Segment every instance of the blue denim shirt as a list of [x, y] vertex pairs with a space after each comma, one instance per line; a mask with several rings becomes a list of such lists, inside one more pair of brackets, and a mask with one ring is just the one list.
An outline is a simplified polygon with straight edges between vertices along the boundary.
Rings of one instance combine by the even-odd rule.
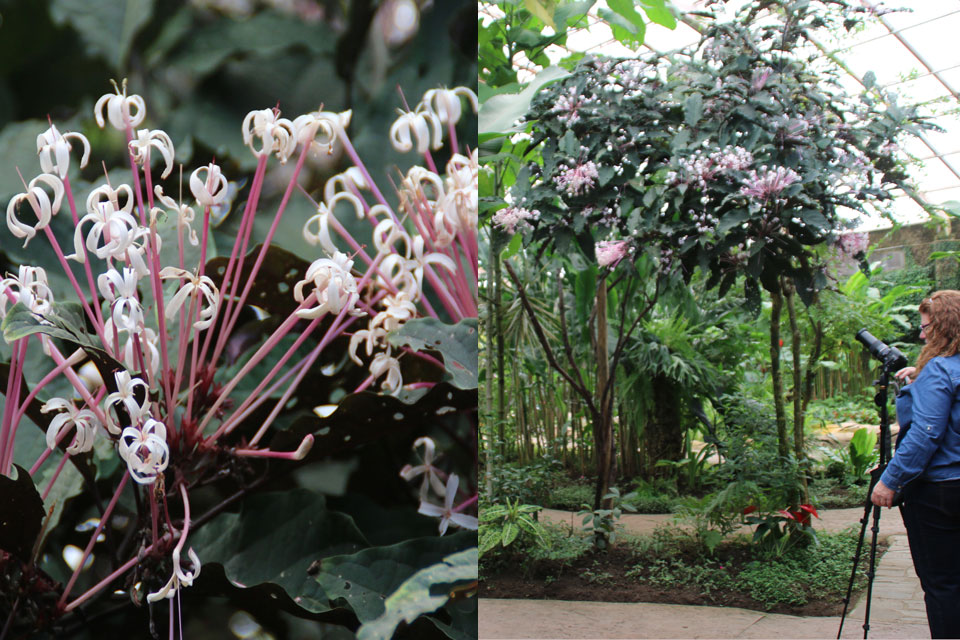
[[932, 358], [924, 367], [914, 382], [902, 388], [896, 399], [897, 418], [901, 429], [908, 429], [881, 478], [884, 485], [899, 493], [909, 481], [919, 478], [933, 482], [960, 479], [960, 403], [955, 401], [960, 383], [960, 354], [951, 356]]

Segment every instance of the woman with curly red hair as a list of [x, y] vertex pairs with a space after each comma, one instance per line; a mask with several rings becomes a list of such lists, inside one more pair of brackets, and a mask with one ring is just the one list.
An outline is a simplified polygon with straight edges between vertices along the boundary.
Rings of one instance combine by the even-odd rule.
[[890, 507], [898, 494], [902, 497], [901, 513], [906, 527], [915, 569], [924, 590], [928, 621], [932, 638], [960, 638], [960, 402], [954, 401], [960, 394], [960, 291], [942, 289], [925, 298], [919, 306], [921, 337], [925, 342], [915, 366], [899, 370], [894, 376], [907, 383], [896, 399], [897, 416], [900, 427], [895, 454], [878, 481], [871, 495], [873, 504]]

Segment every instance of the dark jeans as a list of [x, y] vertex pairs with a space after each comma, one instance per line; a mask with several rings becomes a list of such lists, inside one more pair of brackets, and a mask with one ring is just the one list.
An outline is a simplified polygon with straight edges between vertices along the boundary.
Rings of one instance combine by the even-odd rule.
[[915, 568], [924, 592], [927, 616], [932, 638], [960, 638], [960, 479], [943, 482], [914, 481], [907, 488], [901, 509]]

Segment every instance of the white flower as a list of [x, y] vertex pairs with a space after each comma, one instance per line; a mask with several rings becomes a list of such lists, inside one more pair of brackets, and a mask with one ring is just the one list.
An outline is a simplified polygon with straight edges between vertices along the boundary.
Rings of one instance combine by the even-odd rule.
[[474, 113], [478, 112], [478, 99], [476, 95], [471, 89], [462, 86], [452, 89], [431, 89], [424, 94], [421, 105], [435, 114], [441, 123], [446, 124], [451, 123], [456, 124], [462, 115], [461, 102], [461, 97], [467, 98], [471, 105]]
[[172, 141], [167, 133], [161, 130], [139, 129], [137, 133], [137, 139], [129, 141], [129, 149], [135, 161], [142, 166], [148, 166], [150, 161], [150, 150], [153, 146], [160, 151], [165, 163], [165, 168], [160, 177], [164, 179], [172, 172], [174, 156], [174, 147]]
[[329, 178], [324, 187], [324, 200], [328, 203], [332, 202], [335, 195], [338, 191], [342, 191], [356, 195], [361, 190], [367, 190], [370, 188], [368, 183], [362, 172], [358, 167], [354, 166], [349, 168], [344, 171]]
[[444, 535], [449, 525], [475, 530], [478, 528], [478, 518], [453, 511], [453, 503], [458, 489], [459, 479], [456, 474], [450, 474], [445, 487], [445, 499], [443, 508], [422, 499], [418, 512], [424, 515], [441, 518], [439, 527], [440, 535]]
[[173, 319], [181, 307], [189, 297], [197, 297], [202, 295], [206, 302], [207, 306], [202, 308], [199, 313], [199, 320], [193, 323], [194, 329], [206, 329], [213, 323], [219, 306], [220, 296], [218, 289], [210, 278], [206, 276], [197, 276], [189, 271], [174, 267], [166, 267], [160, 271], [160, 279], [183, 278], [187, 280], [170, 301], [166, 307], [165, 314], [168, 319]]
[[185, 485], [181, 483], [180, 492], [183, 500], [184, 512], [183, 528], [180, 533], [180, 537], [172, 553], [173, 573], [170, 579], [161, 589], [156, 592], [148, 594], [147, 598], [148, 602], [155, 602], [164, 598], [172, 598], [177, 592], [181, 586], [191, 586], [194, 579], [199, 575], [201, 567], [199, 559], [191, 547], [187, 552], [193, 567], [193, 571], [185, 571], [180, 565], [180, 557], [188, 535], [190, 524], [190, 506]]
[[[476, 232], [478, 224], [478, 179], [479, 167], [477, 150], [475, 149], [470, 158], [457, 154], [453, 155], [447, 165], [446, 185], [445, 194], [438, 204], [438, 213], [442, 212], [446, 220], [455, 228]], [[436, 228], [438, 221], [435, 215], [434, 225]]]
[[5, 293], [5, 289], [16, 288], [17, 300], [25, 305], [34, 313], [42, 316], [50, 312], [54, 298], [52, 292], [48, 285], [44, 268], [20, 265], [18, 276], [8, 276], [0, 281], [0, 317], [5, 317], [7, 311], [6, 306], [9, 299]]
[[[131, 376], [127, 369], [114, 373], [118, 391], [108, 394], [105, 400], [105, 405], [109, 408], [116, 402], [121, 402], [129, 416], [132, 423], [137, 423], [143, 418], [147, 416], [149, 411], [149, 386], [140, 378]], [[135, 395], [135, 390], [138, 385], [144, 388], [144, 399], [142, 404], [137, 401]]]
[[[250, 111], [244, 119], [242, 125], [243, 142], [250, 148], [254, 155], [258, 157], [272, 153], [276, 153], [282, 164], [286, 162], [295, 149], [297, 142], [296, 128], [290, 120], [278, 117], [279, 111], [272, 109]], [[259, 150], [254, 145], [254, 137], [260, 138], [261, 143]]]
[[381, 384], [381, 389], [392, 395], [397, 395], [402, 387], [402, 376], [398, 359], [393, 357], [387, 353], [378, 353], [373, 359], [369, 367], [370, 372], [374, 380], [376, 380], [385, 375], [385, 379]]
[[[139, 225], [131, 213], [133, 205], [133, 193], [129, 185], [122, 184], [116, 190], [105, 184], [92, 191], [87, 200], [87, 213], [77, 224], [74, 236], [75, 253], [68, 257], [81, 263], [85, 262], [86, 256], [84, 249], [84, 225], [90, 222], [92, 226], [87, 233], [85, 243], [87, 249], [101, 259], [111, 258], [122, 259], [127, 258], [127, 251], [138, 237]], [[119, 205], [119, 194], [126, 194], [126, 200], [123, 206]]]
[[[199, 246], [199, 241], [196, 231], [192, 228], [192, 223], [195, 218], [195, 213], [192, 207], [183, 204], [179, 204], [172, 198], [164, 194], [161, 185], [156, 185], [154, 191], [157, 197], [164, 206], [171, 211], [176, 212], [178, 223], [178, 232], [183, 227], [187, 227], [189, 242], [194, 246]], [[155, 207], [151, 212], [152, 217], [161, 212], [161, 209]]]
[[[342, 134], [350, 122], [352, 115], [352, 110], [347, 110], [339, 113], [322, 111], [311, 112], [297, 117], [293, 122], [293, 127], [296, 133], [296, 138], [301, 144], [310, 145], [314, 149], [322, 153], [330, 154], [337, 137]], [[323, 137], [317, 139], [318, 134]]]
[[[126, 79], [122, 83], [122, 90], [112, 81], [116, 94], [106, 94], [100, 97], [95, 105], [94, 114], [99, 127], [103, 128], [105, 124], [103, 113], [105, 104], [107, 117], [114, 128], [125, 132], [127, 126], [136, 127], [143, 122], [146, 110], [144, 100], [138, 95], [126, 96]], [[131, 114], [131, 107], [135, 108], [135, 112]]]
[[377, 314], [370, 323], [369, 328], [372, 330], [382, 325], [383, 330], [390, 332], [399, 329], [402, 324], [408, 320], [416, 317], [417, 312], [415, 304], [405, 292], [401, 291], [394, 295], [389, 295], [385, 296], [384, 301], [385, 310]]
[[78, 409], [73, 402], [60, 398], [52, 398], [41, 406], [41, 413], [66, 410], [66, 413], [60, 413], [52, 418], [46, 433], [46, 442], [49, 449], [55, 449], [61, 432], [65, 430], [76, 429], [76, 437], [74, 441], [66, 450], [68, 454], [73, 455], [92, 450], [95, 436], [100, 423], [93, 411], [86, 409]]
[[418, 109], [418, 111], [408, 112], [399, 111], [400, 116], [392, 125], [390, 131], [390, 139], [394, 149], [400, 152], [407, 152], [413, 149], [413, 140], [415, 140], [417, 152], [421, 154], [426, 153], [429, 148], [438, 149], [442, 147], [442, 140], [441, 125], [439, 117], [431, 111], [424, 109]]
[[446, 496], [446, 489], [438, 474], [438, 469], [432, 464], [434, 456], [435, 444], [430, 437], [420, 437], [414, 443], [414, 448], [424, 445], [423, 464], [415, 466], [405, 465], [399, 473], [407, 482], [420, 475], [424, 476], [420, 491], [420, 500], [425, 502], [431, 486], [438, 496], [442, 497]]
[[138, 484], [152, 484], [155, 480], [167, 467], [169, 460], [169, 448], [166, 442], [166, 429], [163, 423], [149, 417], [144, 423], [142, 427], [130, 426], [123, 429], [118, 444], [118, 453], [127, 464], [129, 473]]
[[[206, 167], [197, 168], [190, 176], [190, 190], [200, 205], [206, 207], [218, 204], [224, 200], [228, 192], [228, 181], [221, 173], [220, 167], [212, 162]], [[207, 172], [207, 180], [201, 180], [200, 175], [201, 170]]]
[[199, 575], [201, 566], [199, 559], [197, 555], [191, 547], [188, 551], [188, 555], [192, 563], [193, 567], [193, 571], [185, 571], [181, 568], [180, 561], [180, 552], [179, 548], [175, 548], [172, 554], [173, 572], [168, 582], [158, 591], [147, 595], [147, 602], [156, 602], [165, 598], [173, 598], [176, 594], [179, 588], [183, 586], [191, 586], [194, 579]]
[[304, 286], [311, 282], [314, 286], [318, 304], [314, 307], [295, 311], [298, 318], [315, 319], [327, 313], [338, 314], [345, 306], [352, 315], [363, 315], [353, 309], [359, 297], [356, 280], [350, 271], [354, 262], [341, 252], [335, 252], [332, 258], [322, 258], [313, 262], [308, 269], [304, 279], [296, 284], [294, 290], [294, 297], [297, 302], [302, 302], [306, 297], [303, 293]]
[[[33, 178], [28, 185], [26, 192], [18, 194], [11, 199], [7, 208], [7, 225], [11, 233], [16, 237], [25, 239], [23, 247], [26, 247], [30, 239], [35, 236], [37, 231], [41, 230], [47, 226], [52, 218], [59, 210], [64, 193], [64, 188], [60, 179], [53, 174], [45, 173]], [[19, 203], [25, 200], [30, 204], [38, 219], [36, 224], [32, 226], [21, 222], [16, 215]], [[37, 185], [40, 181], [52, 189], [54, 196], [52, 202], [44, 189]]]
[[[318, 205], [317, 213], [306, 221], [303, 230], [303, 237], [311, 245], [320, 245], [329, 256], [336, 253], [337, 249], [332, 240], [329, 229], [329, 219], [338, 202], [346, 200], [354, 209], [357, 219], [361, 219], [365, 217], [362, 203], [359, 198], [349, 191], [341, 191], [333, 194], [332, 198]], [[310, 227], [313, 223], [318, 223], [318, 229], [316, 233], [311, 232]], [[376, 207], [382, 207], [382, 205], [376, 205], [371, 211], [371, 214]]]
[[369, 357], [376, 346], [386, 348], [387, 344], [386, 340], [387, 332], [382, 328], [369, 329], [356, 331], [351, 337], [348, 350], [350, 358], [359, 365], [363, 365], [362, 361], [356, 354], [356, 349], [361, 341], [365, 341], [366, 353]]
[[73, 132], [62, 134], [52, 124], [46, 132], [37, 136], [37, 150], [42, 171], [58, 175], [61, 180], [67, 177], [69, 166], [69, 155], [72, 147], [67, 139], [74, 138], [80, 141], [84, 149], [79, 167], [84, 168], [87, 164], [90, 152], [90, 145], [86, 137], [79, 133]]
[[98, 288], [105, 299], [112, 304], [112, 318], [115, 325], [120, 329], [124, 329], [131, 332], [137, 332], [144, 322], [142, 309], [137, 296], [137, 285], [138, 277], [135, 270], [124, 266], [122, 274], [113, 268], [98, 277]]
[[[135, 344], [138, 340], [143, 358], [143, 363], [153, 377], [157, 374], [161, 361], [158, 345], [159, 337], [155, 331], [149, 327], [144, 326], [134, 333], [122, 327], [117, 327], [117, 332], [123, 357], [122, 362], [129, 370], [137, 370], [141, 368], [140, 361], [135, 352]], [[114, 326], [112, 318], [106, 318], [104, 325], [104, 335], [112, 341]], [[95, 368], [89, 373], [96, 374]]]

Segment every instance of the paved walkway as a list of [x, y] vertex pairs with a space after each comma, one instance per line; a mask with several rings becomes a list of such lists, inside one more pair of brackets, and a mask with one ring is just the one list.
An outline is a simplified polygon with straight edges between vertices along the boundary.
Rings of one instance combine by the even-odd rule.
[[[733, 608], [642, 603], [614, 603], [479, 599], [479, 639], [662, 638], [778, 638], [837, 638], [840, 617], [799, 617]], [[871, 605], [869, 637], [876, 639], [929, 638], [922, 592], [913, 568], [903, 524], [898, 509], [883, 509], [879, 535], [892, 543], [887, 552], [879, 558]], [[863, 508], [825, 511], [815, 527], [836, 532], [853, 525], [858, 530]], [[842, 638], [862, 638], [866, 604], [862, 595], [844, 622]], [[648, 532], [668, 521], [670, 516], [629, 515], [621, 519], [628, 529], [637, 533]], [[547, 518], [569, 521], [569, 514], [548, 511]], [[864, 552], [869, 552], [870, 531], [868, 526]]]

